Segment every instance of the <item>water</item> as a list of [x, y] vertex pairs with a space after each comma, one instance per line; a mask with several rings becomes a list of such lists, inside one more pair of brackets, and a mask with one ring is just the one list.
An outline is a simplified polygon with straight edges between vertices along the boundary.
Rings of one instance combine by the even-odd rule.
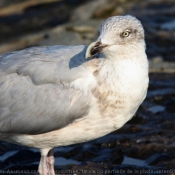
[[163, 29], [170, 30], [174, 30], [175, 28], [175, 20], [171, 20], [173, 21], [167, 22], [161, 25], [162, 30]]
[[124, 155], [124, 159], [122, 163], [124, 165], [136, 165], [142, 167], [148, 167], [148, 165], [145, 160], [142, 160], [138, 159], [125, 156]]
[[1, 156], [0, 157], [0, 161], [4, 161], [8, 158], [16, 154], [18, 151], [10, 151], [8, 152], [7, 152]]

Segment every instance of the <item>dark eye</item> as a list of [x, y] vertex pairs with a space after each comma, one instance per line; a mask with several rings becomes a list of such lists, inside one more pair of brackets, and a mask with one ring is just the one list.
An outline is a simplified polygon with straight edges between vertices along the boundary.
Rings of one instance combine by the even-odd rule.
[[128, 30], [127, 30], [123, 32], [122, 35], [124, 37], [128, 37], [129, 36], [131, 32]]

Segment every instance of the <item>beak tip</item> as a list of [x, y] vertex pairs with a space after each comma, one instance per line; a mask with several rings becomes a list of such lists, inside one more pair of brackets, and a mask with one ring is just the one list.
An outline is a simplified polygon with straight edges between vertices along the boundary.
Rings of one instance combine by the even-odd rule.
[[85, 57], [85, 59], [87, 59], [91, 57], [90, 53], [86, 52]]

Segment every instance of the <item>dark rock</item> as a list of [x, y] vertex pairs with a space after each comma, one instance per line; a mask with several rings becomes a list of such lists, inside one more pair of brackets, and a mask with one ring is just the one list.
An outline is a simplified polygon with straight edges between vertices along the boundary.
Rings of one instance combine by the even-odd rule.
[[[84, 162], [77, 165], [72, 164], [68, 165], [56, 166], [57, 173], [58, 175], [60, 170], [66, 170], [65, 175], [67, 170], [71, 170], [74, 175], [81, 170], [79, 174], [85, 174], [84, 170], [88, 170], [86, 174], [137, 174], [141, 173], [146, 175], [155, 174], [159, 175], [164, 174], [157, 170], [175, 169], [175, 124], [174, 120], [175, 116], [175, 38], [174, 26], [175, 8], [175, 2], [171, 0], [142, 1], [140, 0], [113, 0], [115, 1], [106, 0], [90, 1], [84, 0], [80, 2], [80, 0], [74, 1], [55, 2], [53, 3], [36, 5], [28, 7], [20, 14], [4, 16], [0, 18], [0, 28], [1, 36], [0, 41], [2, 44], [0, 47], [0, 52], [5, 52], [24, 48], [29, 46], [63, 44], [69, 45], [80, 44], [88, 44], [95, 40], [98, 34], [97, 30], [104, 19], [112, 15], [124, 14], [128, 13], [135, 16], [140, 19], [145, 29], [147, 52], [150, 62], [150, 81], [147, 98], [138, 110], [136, 114], [128, 123], [118, 130], [108, 135], [86, 144], [81, 144], [55, 149], [55, 156], [72, 160]], [[33, 151], [27, 148], [13, 145], [5, 142], [1, 142], [0, 147], [0, 169], [5, 170], [37, 170], [38, 166], [36, 162], [39, 161], [40, 154]], [[4, 0], [0, 2], [0, 6], [13, 5], [12, 1], [8, 0]], [[17, 152], [4, 158], [10, 151], [15, 151]], [[16, 2], [23, 2], [20, 0], [13, 0]], [[126, 159], [131, 161], [127, 163]], [[15, 174], [9, 172], [8, 174]]]
[[86, 151], [82, 151], [81, 154], [80, 154], [76, 156], [76, 160], [81, 161], [89, 161], [96, 157], [98, 154], [93, 152], [89, 150], [84, 150]]
[[160, 164], [160, 162], [170, 161], [171, 160], [170, 156], [164, 153], [165, 154], [157, 154], [153, 155], [146, 160], [146, 162], [150, 165], [156, 165]]
[[73, 158], [78, 155], [82, 153], [83, 149], [81, 146], [78, 146], [73, 149], [67, 152], [63, 155], [64, 157], [70, 159], [68, 158]]

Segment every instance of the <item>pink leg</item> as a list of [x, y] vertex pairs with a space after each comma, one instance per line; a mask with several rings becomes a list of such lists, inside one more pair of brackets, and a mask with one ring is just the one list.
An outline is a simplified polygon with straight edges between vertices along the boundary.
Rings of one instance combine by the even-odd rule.
[[54, 149], [52, 149], [48, 152], [47, 159], [47, 165], [49, 173], [49, 175], [55, 175], [54, 166]]
[[41, 157], [39, 166], [38, 170], [40, 175], [55, 175], [54, 166], [54, 157], [53, 152], [54, 154], [54, 149], [41, 149]]
[[48, 175], [48, 171], [47, 162], [47, 156], [42, 155], [40, 160], [39, 169], [38, 170], [40, 175]]

